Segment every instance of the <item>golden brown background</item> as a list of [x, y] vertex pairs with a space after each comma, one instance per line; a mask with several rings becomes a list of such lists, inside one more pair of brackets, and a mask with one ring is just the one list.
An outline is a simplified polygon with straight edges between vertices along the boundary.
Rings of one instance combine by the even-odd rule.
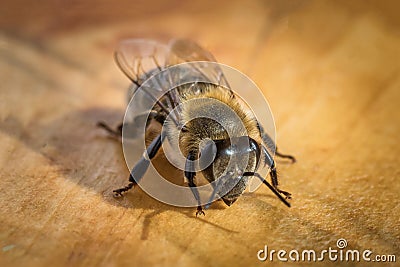
[[[0, 266], [273, 266], [278, 262], [259, 262], [255, 254], [266, 245], [271, 249], [314, 249], [318, 251], [336, 246], [337, 238], [346, 238], [349, 249], [370, 249], [376, 254], [400, 254], [399, 156], [400, 110], [400, 6], [397, 1], [132, 1], [105, 1], [2, 1], [0, 11]], [[165, 205], [153, 199], [138, 188], [119, 200], [113, 199], [111, 190], [126, 183], [128, 172], [119, 145], [94, 126], [100, 118], [116, 126], [124, 114], [125, 92], [128, 82], [111, 59], [113, 50], [119, 39], [128, 38], [154, 38], [163, 41], [178, 37], [191, 38], [212, 52], [220, 62], [233, 66], [251, 77], [263, 91], [270, 104], [276, 120], [278, 144], [281, 150], [296, 155], [298, 163], [291, 165], [278, 162], [282, 187], [293, 193], [292, 208], [288, 209], [265, 187], [252, 194], [247, 193], [229, 209], [215, 203], [204, 217], [194, 218], [194, 209], [179, 208]]]

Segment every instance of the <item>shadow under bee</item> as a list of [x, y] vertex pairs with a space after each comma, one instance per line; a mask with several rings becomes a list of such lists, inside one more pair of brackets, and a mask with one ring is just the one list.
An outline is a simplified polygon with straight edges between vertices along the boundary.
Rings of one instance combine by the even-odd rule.
[[[178, 212], [190, 218], [195, 218], [194, 209], [171, 206], [157, 201], [137, 187], [122, 198], [115, 198], [112, 191], [127, 182], [129, 173], [123, 154], [121, 143], [107, 135], [102, 129], [96, 127], [96, 123], [101, 119], [115, 126], [122, 120], [124, 112], [120, 110], [97, 108], [92, 108], [69, 113], [46, 123], [41, 123], [24, 125], [16, 116], [9, 116], [0, 122], [0, 131], [22, 143], [27, 148], [45, 157], [50, 165], [63, 177], [98, 194], [102, 195], [102, 199], [111, 205], [131, 209], [140, 209], [146, 212], [143, 223], [142, 239], [147, 239], [151, 219], [166, 211]], [[182, 173], [167, 162], [161, 153], [154, 161], [155, 168], [171, 182], [184, 185]], [[202, 218], [197, 219], [227, 232], [235, 233], [233, 231], [212, 223]], [[223, 204], [216, 202], [209, 209], [224, 209]], [[139, 156], [143, 151], [138, 151]]]

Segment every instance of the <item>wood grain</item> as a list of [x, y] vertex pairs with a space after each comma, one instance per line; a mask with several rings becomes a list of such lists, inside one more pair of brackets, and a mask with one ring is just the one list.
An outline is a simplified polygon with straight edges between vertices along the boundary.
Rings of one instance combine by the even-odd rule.
[[[394, 254], [400, 257], [400, 207], [399, 203], [400, 153], [400, 33], [399, 4], [394, 1], [260, 1], [239, 2], [124, 1], [113, 4], [108, 1], [46, 1], [39, 4], [19, 0], [2, 3], [0, 10], [0, 147], [0, 266], [239, 266], [278, 265], [279, 261], [259, 263], [256, 253], [266, 245], [272, 249], [314, 249], [318, 251], [336, 246], [336, 239], [346, 238], [349, 249], [371, 250], [376, 254]], [[277, 162], [282, 186], [293, 194], [292, 208], [287, 209], [266, 187], [245, 195], [228, 209], [217, 203], [208, 210], [205, 217], [195, 218], [193, 209], [168, 206], [153, 199], [138, 188], [121, 199], [113, 199], [112, 190], [126, 183], [128, 173], [120, 145], [94, 126], [99, 119], [116, 126], [124, 114], [125, 91], [129, 83], [116, 67], [112, 58], [113, 49], [119, 40], [128, 37], [154, 38], [165, 41], [171, 38], [183, 37], [193, 39], [211, 51], [220, 62], [233, 66], [251, 77], [263, 91], [270, 104], [276, 121], [280, 150], [296, 155], [298, 162], [293, 165]], [[324, 261], [321, 265], [354, 265], [352, 263]]]

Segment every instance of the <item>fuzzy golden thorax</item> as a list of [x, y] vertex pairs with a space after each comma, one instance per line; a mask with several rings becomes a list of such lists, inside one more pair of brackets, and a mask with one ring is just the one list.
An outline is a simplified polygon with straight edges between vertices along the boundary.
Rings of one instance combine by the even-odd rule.
[[[203, 85], [200, 90], [185, 90], [185, 94], [180, 94], [182, 108], [180, 124], [185, 126], [184, 131], [180, 131], [174, 127], [169, 127], [168, 134], [173, 138], [177, 138], [181, 150], [186, 157], [190, 151], [198, 152], [200, 142], [205, 139], [220, 140], [235, 137], [246, 136], [250, 137], [260, 144], [261, 140], [260, 131], [257, 125], [257, 121], [251, 109], [247, 106], [245, 102], [224, 87], [209, 85]], [[218, 122], [222, 122], [223, 126]]]

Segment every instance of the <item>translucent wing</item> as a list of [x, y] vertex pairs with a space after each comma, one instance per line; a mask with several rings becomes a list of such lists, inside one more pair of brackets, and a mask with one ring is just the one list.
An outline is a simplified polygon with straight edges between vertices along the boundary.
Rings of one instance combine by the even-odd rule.
[[206, 61], [217, 62], [214, 56], [209, 52], [201, 47], [196, 43], [189, 40], [181, 39], [174, 39], [169, 44], [171, 52], [168, 59], [168, 64], [173, 65], [185, 62], [198, 61]]
[[[169, 43], [170, 51], [167, 61], [167, 65], [169, 66], [187, 62], [200, 61], [204, 61], [217, 62], [214, 56], [208, 51], [199, 46], [198, 44], [189, 40], [183, 39], [174, 39]], [[213, 68], [209, 69], [205, 72], [198, 68], [194, 68], [194, 73], [197, 77], [199, 74], [203, 78], [207, 78], [211, 81], [218, 81], [218, 84], [227, 88], [230, 88], [228, 83], [221, 69], [217, 66], [213, 66]]]
[[[167, 67], [167, 60], [169, 52], [169, 47], [167, 46], [151, 40], [141, 39], [129, 39], [121, 42], [118, 46], [114, 54], [115, 60], [121, 70], [133, 83], [128, 92], [128, 103], [134, 94], [142, 85], [148, 79], [155, 74], [161, 71]], [[155, 96], [160, 92], [166, 89], [161, 82], [152, 88], [142, 88], [142, 90], [146, 90], [146, 94], [141, 94], [142, 97], [136, 98], [137, 104], [140, 105], [143, 101], [147, 101], [143, 97], [154, 100]], [[176, 104], [172, 102], [170, 96], [162, 101], [156, 100], [159, 107], [167, 114], [171, 111]], [[142, 114], [132, 114], [132, 120], [135, 117], [142, 116]]]
[[147, 79], [157, 72], [165, 68], [169, 52], [169, 47], [151, 40], [141, 39], [128, 39], [119, 43], [119, 44], [114, 54], [115, 61], [121, 70], [133, 83], [134, 90], [138, 88]]
[[[141, 90], [140, 98], [135, 98], [135, 104], [139, 105], [147, 99], [155, 101], [159, 109], [166, 116], [170, 114], [172, 110], [178, 106], [180, 100], [179, 95], [183, 90], [195, 90], [197, 82], [208, 82], [230, 88], [228, 83], [222, 71], [217, 64], [198, 63], [180, 67], [177, 71], [164, 71], [167, 67], [176, 65], [181, 63], [197, 61], [216, 62], [214, 56], [209, 52], [205, 50], [195, 43], [188, 40], [172, 40], [167, 46], [154, 41], [143, 39], [129, 39], [121, 42], [115, 52], [115, 60], [117, 64], [122, 71], [133, 83], [128, 93], [128, 102], [137, 90]], [[176, 90], [171, 90], [171, 85], [180, 83], [181, 81], [185, 81], [187, 86], [181, 87], [180, 91]], [[173, 113], [172, 119], [175, 123], [179, 121], [179, 107], [177, 111]], [[139, 114], [132, 114], [133, 118]]]

